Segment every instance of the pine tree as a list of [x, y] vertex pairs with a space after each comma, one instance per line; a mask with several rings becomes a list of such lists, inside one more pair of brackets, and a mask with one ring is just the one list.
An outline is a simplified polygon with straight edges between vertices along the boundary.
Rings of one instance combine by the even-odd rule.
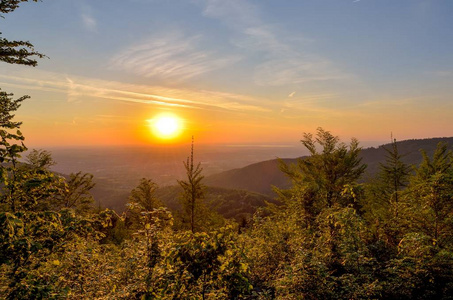
[[380, 175], [381, 182], [386, 186], [382, 187], [386, 197], [394, 200], [397, 205], [399, 201], [399, 193], [403, 188], [407, 186], [410, 173], [410, 167], [402, 161], [403, 155], [399, 153], [397, 144], [396, 139], [392, 138], [391, 149], [384, 147], [384, 149], [386, 152], [386, 162], [379, 165], [381, 170]]
[[403, 223], [404, 219], [399, 216], [404, 213], [405, 205], [403, 195], [408, 184], [410, 173], [410, 166], [402, 161], [403, 156], [399, 151], [397, 142], [392, 136], [392, 141], [389, 147], [382, 147], [385, 151], [385, 162], [380, 163], [380, 171], [376, 177], [367, 184], [367, 197], [365, 205], [367, 210], [366, 217], [373, 228], [376, 240], [385, 240], [385, 244], [390, 247], [386, 248], [394, 252], [397, 250], [397, 246], [404, 232], [403, 228], [407, 226]]
[[163, 207], [162, 203], [156, 196], [156, 192], [158, 188], [158, 185], [150, 179], [142, 178], [138, 186], [132, 190], [127, 204], [128, 208], [127, 215], [127, 226], [137, 227], [141, 227], [141, 223], [144, 215], [152, 213], [156, 209]]
[[414, 208], [411, 219], [415, 227], [423, 232], [430, 237], [435, 244], [444, 247], [453, 245], [453, 228], [452, 224], [453, 216], [453, 151], [449, 151], [446, 143], [439, 143], [432, 159], [422, 150], [423, 161], [416, 170], [416, 174], [411, 178], [410, 189], [411, 193], [408, 196], [409, 200]]
[[194, 139], [192, 136], [191, 154], [184, 163], [185, 168], [187, 177], [187, 181], [178, 180], [178, 184], [183, 188], [182, 199], [182, 204], [185, 215], [189, 218], [190, 228], [193, 234], [196, 231], [197, 215], [199, 213], [203, 210], [204, 206], [202, 202], [204, 198], [204, 186], [202, 183], [204, 176], [200, 175], [203, 169], [200, 162], [195, 167], [194, 162]]
[[[291, 179], [293, 186], [290, 191], [279, 191], [282, 196], [287, 199], [298, 202], [300, 207], [304, 212], [305, 217], [310, 224], [322, 210], [336, 206], [345, 207], [351, 204], [356, 205], [358, 204], [355, 198], [358, 192], [356, 182], [366, 169], [366, 165], [361, 164], [361, 159], [359, 156], [361, 149], [356, 139], [352, 139], [348, 148], [345, 144], [339, 142], [339, 138], [333, 135], [328, 131], [318, 128], [316, 137], [309, 133], [305, 133], [301, 142], [310, 151], [310, 156], [306, 158], [302, 158], [298, 160], [297, 166], [281, 163], [281, 170]], [[321, 151], [317, 151], [317, 145], [321, 146]]]
[[150, 179], [142, 178], [138, 186], [131, 191], [131, 195], [129, 197], [129, 204], [137, 208], [141, 211], [151, 211], [158, 208], [163, 206], [160, 200], [155, 195], [157, 188], [158, 190], [158, 185]]

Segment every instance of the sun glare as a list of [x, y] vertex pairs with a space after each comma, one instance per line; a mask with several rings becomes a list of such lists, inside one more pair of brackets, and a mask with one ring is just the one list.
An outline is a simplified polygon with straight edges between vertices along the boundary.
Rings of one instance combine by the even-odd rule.
[[155, 136], [161, 139], [167, 140], [175, 138], [181, 133], [182, 129], [182, 122], [180, 118], [175, 115], [171, 114], [163, 114], [155, 117], [155, 118], [148, 120], [150, 127], [152, 131]]

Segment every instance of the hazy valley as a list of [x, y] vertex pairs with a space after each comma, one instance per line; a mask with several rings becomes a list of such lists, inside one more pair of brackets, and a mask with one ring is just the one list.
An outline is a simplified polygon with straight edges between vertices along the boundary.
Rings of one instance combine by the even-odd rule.
[[[187, 158], [190, 150], [188, 146], [157, 146], [155, 147], [113, 147], [105, 148], [51, 149], [52, 155], [57, 163], [52, 169], [57, 172], [64, 174], [81, 171], [93, 174], [96, 185], [93, 189], [92, 193], [98, 205], [121, 212], [125, 209], [131, 190], [137, 186], [141, 178], [151, 179], [160, 186], [158, 195], [170, 209], [178, 210], [181, 190], [176, 181], [184, 179], [185, 171], [183, 163]], [[203, 166], [204, 184], [209, 188], [206, 194], [207, 202], [211, 203], [212, 207], [226, 217], [233, 217], [244, 214], [252, 214], [257, 208], [274, 199], [273, 186], [280, 188], [289, 188], [291, 184], [287, 177], [279, 168], [279, 159], [288, 164], [297, 164], [297, 157], [304, 157], [306, 152], [301, 145], [293, 145], [205, 146], [195, 147], [195, 160]], [[402, 141], [397, 143], [405, 163], [412, 165], [420, 163], [422, 159], [421, 148], [431, 156], [438, 143], [444, 140], [453, 150], [453, 138], [434, 138]], [[386, 153], [383, 147], [390, 147], [389, 143], [380, 146], [364, 148], [361, 152], [362, 162], [368, 166], [360, 181], [369, 181], [379, 170], [379, 165], [384, 162]]]

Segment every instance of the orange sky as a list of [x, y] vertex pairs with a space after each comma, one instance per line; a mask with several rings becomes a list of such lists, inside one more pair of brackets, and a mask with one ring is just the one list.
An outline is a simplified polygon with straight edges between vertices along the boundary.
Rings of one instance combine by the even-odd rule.
[[[24, 122], [22, 129], [29, 147], [94, 145], [150, 145], [158, 143], [187, 143], [194, 134], [198, 143], [245, 144], [297, 144], [304, 132], [315, 132], [317, 127], [322, 127], [346, 141], [353, 137], [363, 141], [389, 141], [391, 134], [399, 140], [453, 135], [451, 117], [453, 113], [453, 69], [451, 32], [453, 4], [403, 0], [392, 6], [366, 1], [293, 1], [284, 6], [268, 2], [203, 0], [185, 3], [169, 1], [136, 1], [112, 5], [107, 0], [77, 2], [62, 0], [26, 3], [0, 21], [3, 35], [8, 38], [29, 40], [51, 59], [41, 59], [37, 68], [2, 64], [0, 70], [0, 88], [17, 96], [29, 94], [32, 98], [24, 102], [16, 117]], [[157, 139], [149, 128], [149, 121], [163, 112], [173, 113], [183, 120], [184, 127], [178, 138], [164, 141]]]

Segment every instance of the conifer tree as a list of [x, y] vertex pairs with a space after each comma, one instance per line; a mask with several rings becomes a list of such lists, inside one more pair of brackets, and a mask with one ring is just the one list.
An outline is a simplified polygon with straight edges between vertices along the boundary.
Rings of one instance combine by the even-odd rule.
[[397, 144], [396, 139], [392, 138], [391, 149], [384, 147], [384, 149], [386, 152], [386, 159], [385, 163], [380, 163], [380, 178], [385, 185], [386, 186], [382, 188], [388, 198], [392, 198], [397, 204], [399, 201], [399, 191], [407, 185], [410, 173], [410, 167], [402, 161], [403, 155], [399, 153]]
[[408, 196], [409, 200], [414, 208], [410, 218], [414, 227], [421, 231], [432, 239], [434, 244], [445, 247], [453, 245], [453, 221], [453, 151], [449, 151], [446, 143], [439, 143], [433, 155], [432, 160], [422, 149], [423, 161], [416, 170], [416, 174], [411, 178], [410, 189], [411, 193]]
[[204, 191], [204, 186], [202, 183], [204, 176], [200, 175], [203, 169], [200, 162], [195, 167], [194, 162], [194, 139], [192, 136], [191, 154], [184, 163], [185, 171], [186, 169], [187, 180], [178, 180], [178, 184], [183, 188], [182, 199], [182, 204], [185, 216], [188, 217], [190, 225], [190, 230], [194, 233], [197, 228], [197, 214], [202, 211], [203, 207]]
[[158, 189], [158, 185], [150, 179], [142, 178], [138, 186], [131, 191], [131, 195], [129, 197], [129, 204], [137, 208], [141, 211], [151, 211], [158, 208], [162, 206], [161, 201], [157, 198], [155, 194], [157, 189]]
[[380, 170], [376, 177], [371, 180], [367, 185], [367, 197], [365, 205], [366, 217], [373, 227], [376, 240], [385, 240], [385, 245], [390, 246], [388, 249], [394, 252], [403, 234], [403, 227], [405, 227], [403, 220], [400, 216], [404, 211], [403, 194], [409, 181], [410, 171], [410, 166], [402, 161], [403, 156], [399, 151], [397, 142], [393, 137], [390, 146], [384, 146], [385, 156], [385, 161], [380, 163]]
[[158, 185], [150, 179], [142, 178], [138, 186], [132, 190], [128, 201], [127, 222], [128, 226], [132, 225], [134, 227], [140, 226], [140, 224], [142, 221], [143, 215], [148, 215], [157, 209], [163, 207], [162, 203], [156, 196], [156, 192], [158, 188]]
[[[293, 188], [288, 192], [279, 191], [283, 197], [292, 199], [300, 203], [301, 207], [308, 222], [310, 224], [323, 209], [337, 206], [344, 207], [350, 204], [357, 205], [356, 199], [351, 199], [350, 195], [356, 196], [355, 192], [357, 179], [362, 175], [367, 166], [362, 164], [359, 155], [361, 149], [357, 140], [353, 138], [348, 148], [345, 144], [339, 142], [339, 138], [321, 128], [318, 128], [316, 137], [309, 133], [304, 133], [304, 139], [301, 140], [302, 144], [309, 150], [310, 156], [298, 160], [297, 166], [287, 165], [281, 162], [281, 169], [291, 180], [293, 184]], [[321, 146], [321, 150], [316, 149], [318, 145]]]

